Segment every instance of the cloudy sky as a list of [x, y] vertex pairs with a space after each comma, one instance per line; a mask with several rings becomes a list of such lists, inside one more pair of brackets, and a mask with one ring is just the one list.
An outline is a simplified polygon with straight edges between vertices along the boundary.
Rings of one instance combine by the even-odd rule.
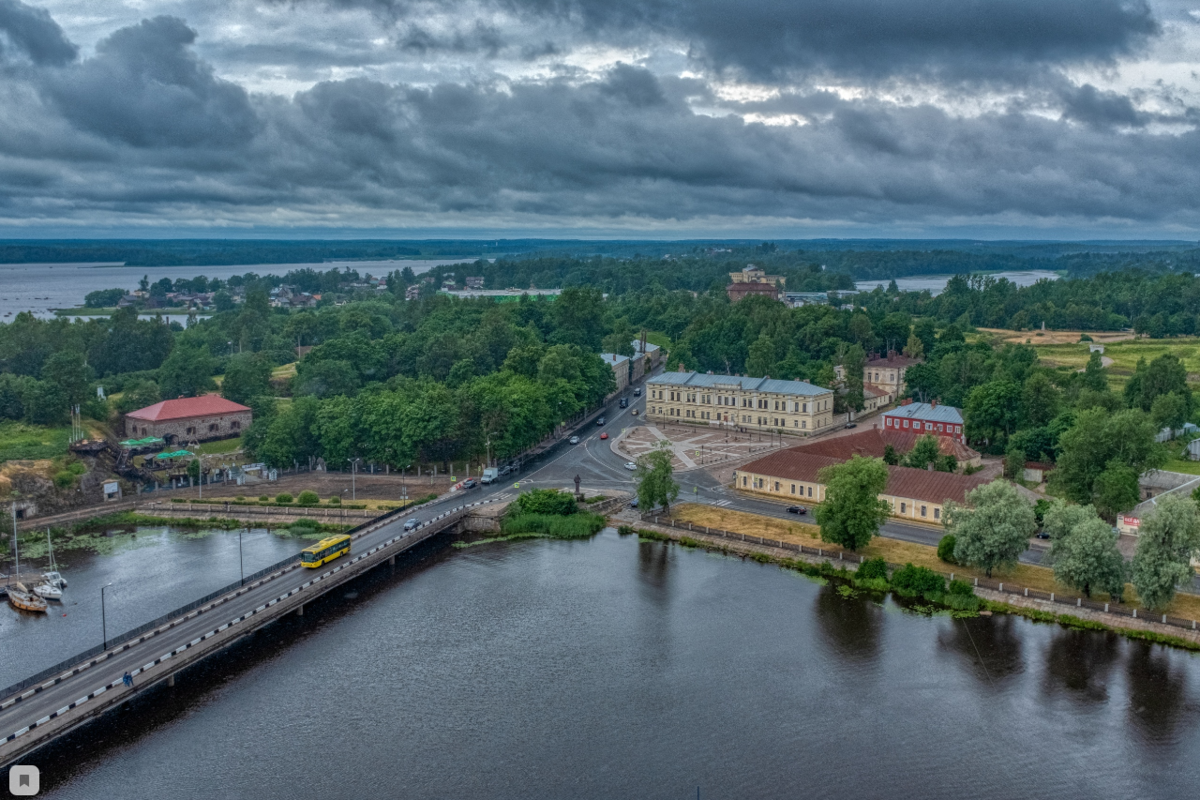
[[59, 235], [496, 235], [682, 237], [928, 236], [1200, 239], [1200, 0], [542, 0], [0, 0], [0, 237]]

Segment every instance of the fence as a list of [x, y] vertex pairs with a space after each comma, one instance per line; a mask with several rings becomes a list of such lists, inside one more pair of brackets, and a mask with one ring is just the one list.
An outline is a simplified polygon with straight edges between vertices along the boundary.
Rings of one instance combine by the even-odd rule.
[[[145, 632], [174, 620], [215, 599], [236, 590], [247, 583], [255, 581], [298, 562], [301, 554], [297, 553], [256, 572], [144, 624], [108, 639], [106, 643], [88, 649], [0, 691], [0, 698], [4, 698], [61, 672], [72, 666], [139, 636]], [[396, 509], [351, 530], [349, 534], [356, 537], [402, 513], [406, 509]], [[439, 519], [450, 513], [446, 512]]]
[[[991, 579], [971, 577], [963, 579], [972, 581], [973, 585], [1002, 593], [1038, 599], [1060, 605], [1091, 610], [1159, 623], [1183, 629], [1198, 630], [1197, 621], [1146, 612], [1139, 613], [1137, 608], [1126, 604], [1101, 602], [1081, 597], [1060, 597], [1054, 592], [1046, 592]], [[856, 564], [866, 561], [864, 556], [836, 548], [819, 548], [702, 526], [695, 526], [691, 523], [677, 523], [673, 518], [642, 514], [642, 521], [717, 537], [791, 551]], [[957, 573], [934, 570], [945, 577], [954, 580]], [[888, 562], [887, 567], [892, 570], [900, 568], [904, 565]]]
[[311, 508], [300, 506], [282, 506], [268, 507], [245, 504], [195, 503], [173, 503], [167, 504], [144, 506], [141, 510], [152, 515], [196, 517], [203, 519], [215, 516], [227, 516], [300, 517], [327, 519], [373, 519], [379, 516], [378, 512], [367, 509], [347, 509]]

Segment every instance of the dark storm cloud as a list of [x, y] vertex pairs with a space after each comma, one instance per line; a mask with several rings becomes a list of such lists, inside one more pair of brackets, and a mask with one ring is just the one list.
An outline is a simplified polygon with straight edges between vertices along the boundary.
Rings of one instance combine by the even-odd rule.
[[[644, 42], [649, 34], [686, 43], [693, 58], [718, 70], [735, 70], [757, 80], [777, 80], [803, 75], [836, 75], [868, 80], [927, 78], [954, 81], [1008, 81], [1028, 79], [1047, 67], [1105, 63], [1138, 50], [1161, 31], [1145, 0], [425, 0], [310, 0], [327, 6], [365, 9], [397, 25], [409, 25], [426, 8], [467, 15], [480, 8], [501, 8], [528, 20], [554, 21], [569, 31], [574, 42], [601, 40], [620, 46]], [[509, 31], [479, 43], [493, 53], [522, 36], [519, 31]]]
[[97, 45], [95, 57], [61, 71], [47, 82], [49, 94], [64, 116], [84, 130], [137, 146], [189, 146], [203, 143], [232, 144], [245, 140], [258, 126], [246, 92], [239, 86], [216, 78], [211, 67], [197, 58], [190, 48], [197, 34], [181, 20], [171, 17], [157, 17], [117, 31]]
[[34, 8], [16, 0], [0, 0], [0, 58], [13, 51], [23, 55], [37, 65], [52, 65], [63, 64], [74, 59], [78, 49], [69, 41], [61, 28], [44, 9]]
[[[160, 17], [118, 30], [99, 44], [91, 58], [15, 71], [0, 92], [0, 218], [10, 221], [36, 217], [83, 220], [167, 219], [192, 226], [218, 218], [242, 222], [286, 219], [309, 225], [383, 225], [452, 219], [475, 225], [604, 223], [633, 225], [755, 218], [842, 220], [869, 225], [942, 224], [947, 220], [1116, 220], [1157, 225], [1200, 225], [1193, 188], [1200, 180], [1200, 139], [1196, 133], [1151, 134], [1147, 117], [1112, 93], [1058, 79], [1037, 98], [1038, 115], [1015, 103], [1008, 111], [962, 118], [932, 105], [903, 105], [796, 87], [760, 102], [721, 101], [703, 79], [662, 78], [641, 67], [621, 63], [604, 73], [539, 80], [486, 79], [421, 86], [364, 79], [322, 82], [290, 98], [251, 94], [218, 76], [194, 51], [195, 32], [179, 19]], [[800, 125], [745, 124], [757, 114], [800, 119]], [[692, 104], [711, 106], [728, 116], [698, 115]]]

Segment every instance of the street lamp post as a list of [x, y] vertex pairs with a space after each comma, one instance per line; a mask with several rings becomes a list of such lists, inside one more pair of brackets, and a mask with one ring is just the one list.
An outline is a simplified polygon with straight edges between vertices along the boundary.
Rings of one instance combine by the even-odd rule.
[[239, 551], [240, 585], [244, 585], [244, 561], [242, 545], [243, 541], [243, 529], [239, 529]]
[[109, 588], [112, 584], [111, 582], [101, 587], [102, 605], [102, 636], [103, 644], [102, 649], [107, 651], [106, 619], [105, 606], [105, 589]]
[[352, 464], [352, 500], [356, 500], [356, 490], [355, 481], [357, 464], [361, 459], [356, 457], [346, 459]]

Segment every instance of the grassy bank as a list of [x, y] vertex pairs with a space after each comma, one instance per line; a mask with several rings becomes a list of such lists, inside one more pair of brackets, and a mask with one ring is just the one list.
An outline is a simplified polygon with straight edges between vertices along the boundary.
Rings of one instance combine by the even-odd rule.
[[[697, 504], [681, 504], [673, 509], [676, 520], [814, 547], [822, 547], [817, 526]], [[983, 570], [945, 563], [937, 557], [936, 547], [877, 536], [858, 553], [867, 558], [880, 558], [895, 564], [911, 563], [941, 572], [951, 572], [964, 579], [985, 578]], [[1079, 593], [1057, 582], [1051, 569], [1031, 564], [1019, 563], [1010, 569], [993, 571], [993, 579], [1044, 592], [1052, 592], [1061, 597], [1079, 597]], [[1166, 608], [1157, 612], [1185, 619], [1200, 619], [1200, 595], [1178, 594]], [[1132, 584], [1126, 584], [1124, 602], [1141, 608]], [[1092, 598], [1103, 602], [1111, 600], [1104, 593], [1093, 593]]]
[[33, 460], [52, 459], [66, 454], [71, 430], [69, 426], [57, 427], [40, 426], [11, 421], [0, 423], [0, 462], [15, 460]]
[[582, 539], [590, 537], [597, 533], [607, 525], [607, 519], [602, 515], [585, 512], [579, 512], [569, 515], [537, 514], [513, 514], [501, 518], [501, 535], [470, 541], [459, 541], [451, 545], [459, 549], [491, 543], [539, 538], [546, 539]]

